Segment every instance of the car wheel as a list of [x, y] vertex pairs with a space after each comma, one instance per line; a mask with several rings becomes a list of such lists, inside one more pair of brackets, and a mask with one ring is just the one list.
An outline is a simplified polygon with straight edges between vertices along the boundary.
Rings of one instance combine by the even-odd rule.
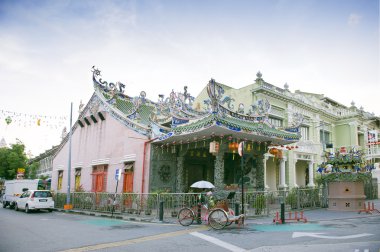
[[48, 212], [52, 212], [54, 210], [52, 209], [48, 209]]
[[27, 204], [25, 207], [25, 211], [26, 213], [30, 213], [30, 210]]
[[5, 208], [7, 207], [7, 203], [5, 202], [2, 203], [4, 209]]
[[15, 211], [19, 211], [19, 209], [17, 203], [15, 205]]

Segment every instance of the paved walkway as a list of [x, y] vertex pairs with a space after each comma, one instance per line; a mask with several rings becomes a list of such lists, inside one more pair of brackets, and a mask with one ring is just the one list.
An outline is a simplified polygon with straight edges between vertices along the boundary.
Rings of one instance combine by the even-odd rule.
[[[360, 213], [360, 214], [356, 211], [337, 211], [329, 210], [324, 208], [322, 209], [308, 209], [304, 210], [304, 216], [308, 222], [312, 222], [334, 220], [342, 219], [361, 218], [376, 215], [380, 217], [380, 213], [367, 214], [369, 213]], [[159, 221], [159, 219], [155, 217], [142, 217], [133, 215], [123, 214], [119, 214], [115, 213], [112, 217], [111, 213], [101, 213], [85, 211], [56, 209], [59, 211], [65, 212], [103, 217], [109, 217], [133, 221], [149, 222], [158, 223], [165, 223], [178, 224], [177, 218], [171, 218], [165, 217], [163, 221]], [[260, 216], [258, 217], [248, 218], [246, 221], [247, 224], [268, 224], [273, 223], [274, 216]], [[380, 199], [376, 200], [372, 200], [369, 202], [374, 202], [374, 208], [380, 210]], [[288, 212], [286, 212], [285, 218], [288, 218]]]

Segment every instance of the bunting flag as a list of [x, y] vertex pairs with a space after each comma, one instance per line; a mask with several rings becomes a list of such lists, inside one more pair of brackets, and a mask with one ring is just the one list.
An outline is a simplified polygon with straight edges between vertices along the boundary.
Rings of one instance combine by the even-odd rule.
[[61, 128], [67, 124], [67, 116], [50, 116], [38, 114], [29, 114], [10, 111], [4, 110], [0, 110], [0, 125], [4, 124], [9, 127], [15, 126], [22, 127], [47, 127], [52, 129], [57, 128], [55, 129]]

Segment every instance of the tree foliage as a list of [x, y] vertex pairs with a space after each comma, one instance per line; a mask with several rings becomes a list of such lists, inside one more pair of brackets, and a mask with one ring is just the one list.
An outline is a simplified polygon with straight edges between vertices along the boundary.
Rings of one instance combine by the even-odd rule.
[[[13, 144], [12, 143], [11, 148], [3, 147], [5, 148], [0, 148], [0, 178], [4, 178], [7, 180], [11, 180], [16, 178], [17, 170], [19, 168], [26, 168], [27, 158], [25, 152], [25, 147], [23, 143], [19, 142], [15, 143], [17, 144]], [[27, 168], [24, 174], [28, 174]]]

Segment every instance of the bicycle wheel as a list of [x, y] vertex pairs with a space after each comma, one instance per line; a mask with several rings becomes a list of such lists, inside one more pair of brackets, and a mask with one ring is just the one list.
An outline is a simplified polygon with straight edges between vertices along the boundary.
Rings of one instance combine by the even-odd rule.
[[209, 214], [208, 221], [211, 227], [218, 230], [221, 229], [222, 229], [226, 226], [229, 221], [228, 222], [228, 217], [225, 211], [221, 209], [215, 209]]
[[[233, 210], [229, 208], [228, 215], [228, 216], [232, 215], [233, 217], [235, 214]], [[229, 221], [229, 217], [228, 218], [226, 225], [226, 226], [230, 226], [234, 221]]]
[[182, 208], [179, 212], [178, 216], [178, 220], [180, 224], [184, 226], [188, 226], [192, 224], [194, 220], [194, 212], [189, 208]]

